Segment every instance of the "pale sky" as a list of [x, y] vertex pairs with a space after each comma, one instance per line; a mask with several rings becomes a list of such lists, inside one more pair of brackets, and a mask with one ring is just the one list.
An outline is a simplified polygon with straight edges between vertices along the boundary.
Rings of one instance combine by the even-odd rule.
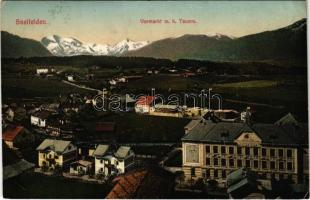
[[[73, 37], [83, 42], [92, 42], [104, 44], [113, 44], [127, 38], [137, 41], [153, 41], [169, 37], [177, 37], [186, 34], [206, 34], [219, 33], [237, 37], [241, 36], [279, 28], [286, 26], [298, 20], [306, 17], [306, 1], [236, 1], [232, 2], [224, 1], [191, 1], [193, 2], [175, 1], [165, 2], [153, 1], [135, 2], [99, 1], [95, 2], [91, 1], [65, 1], [61, 2], [53, 1], [8, 1], [1, 4], [1, 9], [2, 30], [24, 37], [40, 40], [42, 37], [55, 34], [64, 37]], [[196, 20], [197, 24], [141, 24], [139, 19], [173, 19], [178, 20], [179, 18]], [[37, 19], [37, 18], [46, 20], [49, 23], [45, 25], [16, 25], [16, 19]]]

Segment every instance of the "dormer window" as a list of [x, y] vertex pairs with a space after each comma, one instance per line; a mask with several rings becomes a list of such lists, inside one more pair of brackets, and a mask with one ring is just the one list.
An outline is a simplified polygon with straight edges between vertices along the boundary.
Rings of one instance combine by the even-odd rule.
[[244, 137], [245, 139], [249, 139], [249, 135], [247, 134], [245, 134]]

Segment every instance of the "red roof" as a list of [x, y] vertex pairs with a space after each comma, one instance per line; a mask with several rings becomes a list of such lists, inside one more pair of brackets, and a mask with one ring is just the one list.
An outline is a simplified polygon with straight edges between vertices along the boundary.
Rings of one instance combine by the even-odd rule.
[[154, 96], [143, 96], [139, 97], [139, 98], [136, 103], [136, 105], [150, 105], [153, 101], [155, 98]]
[[142, 170], [134, 173], [130, 173], [129, 175], [125, 175], [121, 177], [120, 178], [118, 182], [107, 196], [106, 198], [109, 199], [120, 199], [125, 198], [125, 199], [129, 198], [133, 198], [135, 196], [133, 196], [145, 177], [147, 173], [147, 171], [146, 170]]
[[168, 198], [170, 193], [173, 192], [175, 179], [173, 174], [163, 169], [159, 168], [142, 168], [138, 169], [131, 170], [125, 174], [115, 178], [113, 182], [117, 182], [114, 187], [106, 197], [108, 199], [164, 199]]
[[14, 128], [10, 128], [6, 130], [3, 134], [3, 139], [6, 141], [13, 141], [22, 131], [24, 127], [22, 126], [18, 126]]
[[95, 130], [98, 131], [108, 131], [106, 132], [114, 131], [115, 125], [115, 123], [111, 122], [98, 122], [97, 121]]

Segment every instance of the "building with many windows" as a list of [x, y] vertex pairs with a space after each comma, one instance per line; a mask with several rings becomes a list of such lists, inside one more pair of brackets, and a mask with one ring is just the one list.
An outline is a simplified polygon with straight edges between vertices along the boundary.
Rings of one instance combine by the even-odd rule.
[[233, 171], [242, 167], [249, 168], [258, 174], [261, 178], [272, 179], [290, 179], [296, 183], [305, 181], [309, 178], [304, 172], [305, 161], [304, 158], [304, 150], [308, 148], [308, 129], [307, 124], [298, 123], [290, 113], [274, 124], [254, 124], [242, 123], [220, 122], [214, 122], [210, 120], [202, 120], [182, 138], [183, 160], [183, 170], [187, 179], [194, 179], [202, 178], [208, 180], [216, 180], [221, 186], [226, 186], [226, 176]]

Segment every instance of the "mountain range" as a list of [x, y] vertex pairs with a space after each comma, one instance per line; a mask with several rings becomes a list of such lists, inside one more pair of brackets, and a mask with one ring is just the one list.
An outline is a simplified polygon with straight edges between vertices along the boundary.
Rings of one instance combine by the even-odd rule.
[[182, 58], [218, 61], [232, 61], [255, 60], [267, 60], [290, 59], [305, 59], [307, 54], [306, 37], [306, 19], [302, 19], [286, 27], [271, 31], [267, 31], [236, 38], [232, 38], [227, 36], [221, 35], [211, 37], [206, 35], [186, 35], [176, 38], [170, 38], [156, 41], [138, 50], [126, 53], [125, 56], [165, 58], [175, 60]]
[[50, 36], [42, 38], [41, 42], [53, 55], [58, 56], [64, 56], [87, 55], [107, 55], [118, 56], [130, 51], [136, 50], [143, 47], [150, 42], [145, 41], [135, 42], [129, 39], [122, 40], [122, 41], [114, 45], [104, 44], [87, 43], [85, 44], [78, 40], [74, 38], [64, 38], [57, 35], [52, 35], [54, 36]]
[[181, 59], [193, 59], [217, 61], [242, 61], [294, 59], [305, 60], [307, 52], [306, 39], [306, 19], [302, 19], [286, 27], [278, 29], [245, 36], [237, 38], [232, 37], [221, 34], [209, 35], [191, 35], [187, 34], [177, 38], [168, 38], [151, 42], [142, 41], [140, 42], [135, 42], [129, 39], [126, 39], [114, 45], [89, 43], [83, 43], [77, 39], [73, 38], [66, 38], [55, 35], [42, 38], [41, 42], [19, 37], [3, 31], [1, 36], [2, 44], [2, 57], [13, 57], [52, 56], [97, 55], [124, 56], [135, 57], [144, 57], [165, 58], [174, 60]]

